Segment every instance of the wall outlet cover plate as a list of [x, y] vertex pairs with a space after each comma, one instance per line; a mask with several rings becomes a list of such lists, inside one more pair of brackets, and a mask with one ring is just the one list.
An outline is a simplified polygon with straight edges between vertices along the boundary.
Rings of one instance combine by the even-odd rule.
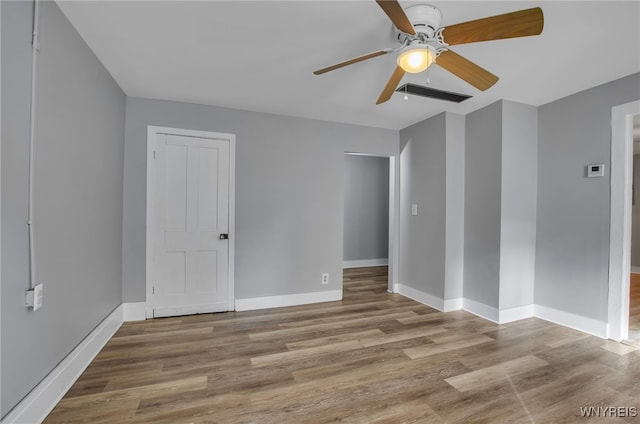
[[603, 177], [604, 175], [605, 164], [591, 164], [587, 166], [587, 177], [590, 178], [599, 177]]

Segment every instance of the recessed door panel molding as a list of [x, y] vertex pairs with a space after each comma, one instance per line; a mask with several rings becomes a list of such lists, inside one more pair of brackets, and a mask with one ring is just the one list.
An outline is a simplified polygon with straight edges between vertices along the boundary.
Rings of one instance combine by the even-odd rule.
[[[148, 137], [147, 238], [147, 318], [153, 317], [227, 311], [234, 309], [233, 286], [233, 207], [235, 140], [234, 135], [153, 127], [149, 127]], [[231, 234], [227, 239], [219, 234]]]
[[218, 172], [219, 170], [218, 149], [208, 148], [202, 148], [198, 157], [198, 171], [199, 175], [198, 182], [198, 196], [199, 202], [197, 226], [200, 231], [216, 231], [218, 222]]
[[[186, 225], [187, 171], [187, 155], [188, 151], [185, 146], [176, 146], [168, 145], [164, 151], [156, 150], [161, 155], [158, 159], [163, 161], [163, 173], [160, 177], [163, 181], [159, 187], [163, 189], [161, 200], [164, 213], [159, 219], [164, 218], [164, 225], [168, 231], [185, 231]], [[166, 203], [165, 199], [172, 199]]]

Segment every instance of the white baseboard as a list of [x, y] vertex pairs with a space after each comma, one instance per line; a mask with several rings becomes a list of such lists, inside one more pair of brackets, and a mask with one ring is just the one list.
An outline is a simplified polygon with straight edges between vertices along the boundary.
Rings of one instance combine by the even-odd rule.
[[580, 331], [602, 338], [608, 338], [608, 323], [601, 321], [577, 315], [567, 312], [540, 305], [535, 305], [534, 310], [534, 316], [538, 318]]
[[462, 309], [480, 317], [499, 324], [503, 324], [528, 318], [535, 317], [584, 332], [602, 338], [608, 338], [608, 324], [605, 322], [534, 304], [501, 310], [467, 298], [460, 298], [444, 300], [432, 295], [402, 284], [394, 284], [392, 288], [395, 292], [438, 310], [445, 312]]
[[444, 302], [444, 307], [443, 311], [448, 312], [457, 310], [461, 310], [463, 307], [463, 298], [456, 298], [452, 299], [445, 299]]
[[41, 423], [53, 409], [107, 342], [123, 324], [123, 306], [120, 305], [106, 318], [70, 353], [2, 420], [0, 424]]
[[395, 292], [440, 311], [444, 311], [445, 303], [443, 299], [425, 292], [416, 289], [403, 284], [397, 284], [397, 290], [394, 284], [394, 290]]
[[498, 322], [501, 324], [507, 323], [533, 317], [534, 315], [534, 304], [529, 304], [531, 305], [526, 305], [507, 309], [503, 309], [499, 311], [499, 318]]
[[380, 258], [378, 259], [357, 260], [343, 261], [343, 268], [358, 268], [362, 267], [383, 266], [388, 266], [388, 258]]
[[235, 311], [243, 311], [281, 307], [302, 305], [307, 304], [334, 301], [338, 301], [342, 299], [342, 290], [327, 291], [295, 294], [275, 296], [269, 296], [253, 298], [235, 299]]
[[640, 274], [640, 267], [638, 266], [631, 266], [631, 273], [638, 274]]
[[402, 284], [394, 285], [394, 292], [398, 293], [409, 298], [443, 312], [448, 312], [463, 309], [473, 314], [497, 323], [505, 323], [515, 321], [533, 316], [533, 305], [528, 305], [499, 311], [499, 310], [479, 302], [465, 298], [443, 299]]
[[476, 301], [471, 299], [463, 298], [463, 309], [471, 313], [480, 317], [499, 324], [499, 313], [498, 309]]
[[123, 322], [137, 321], [141, 321], [146, 319], [146, 302], [128, 302], [122, 304], [123, 308]]

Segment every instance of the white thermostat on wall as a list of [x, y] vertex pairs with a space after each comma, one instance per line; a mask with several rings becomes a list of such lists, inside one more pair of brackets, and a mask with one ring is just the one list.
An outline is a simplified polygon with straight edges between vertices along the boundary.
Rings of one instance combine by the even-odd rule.
[[590, 178], [599, 177], [603, 177], [604, 175], [604, 164], [589, 164], [591, 165], [587, 165], [587, 177]]

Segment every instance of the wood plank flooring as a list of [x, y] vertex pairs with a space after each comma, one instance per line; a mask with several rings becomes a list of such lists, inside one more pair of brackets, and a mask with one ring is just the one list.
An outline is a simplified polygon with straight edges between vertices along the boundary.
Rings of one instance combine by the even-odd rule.
[[[386, 292], [386, 267], [345, 270], [343, 301], [267, 310], [167, 318], [124, 324], [47, 418], [46, 423], [316, 423], [340, 422], [357, 423], [541, 423], [602, 422], [596, 418], [581, 418], [580, 407], [636, 407], [640, 413], [640, 350], [532, 318], [500, 326], [463, 311], [442, 313], [401, 296]], [[639, 422], [639, 417], [610, 418], [605, 422]]]

